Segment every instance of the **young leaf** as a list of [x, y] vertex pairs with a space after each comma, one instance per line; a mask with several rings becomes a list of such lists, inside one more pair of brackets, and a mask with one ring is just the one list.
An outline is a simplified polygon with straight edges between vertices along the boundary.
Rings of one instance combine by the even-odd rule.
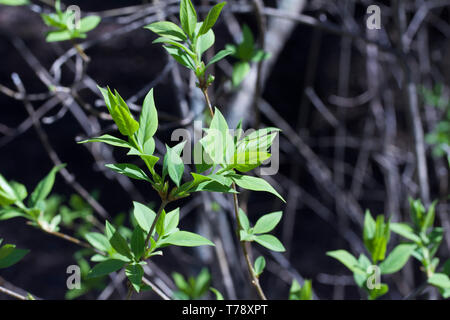
[[363, 233], [363, 240], [366, 247], [369, 252], [373, 252], [372, 243], [372, 239], [374, 238], [376, 226], [375, 221], [372, 217], [370, 211], [366, 209], [365, 215]]
[[136, 220], [139, 226], [147, 233], [149, 232], [154, 220], [156, 216], [156, 213], [152, 210], [146, 206], [142, 204], [137, 202], [133, 202], [134, 206], [134, 210], [133, 213]]
[[113, 104], [112, 111], [111, 115], [119, 130], [122, 135], [127, 136], [132, 136], [139, 128], [139, 124], [133, 117], [126, 103], [117, 91], [115, 91], [116, 101], [117, 103]]
[[282, 216], [282, 212], [278, 211], [273, 213], [267, 214], [261, 217], [256, 223], [253, 229], [253, 233], [256, 234], [267, 233], [273, 230], [279, 222], [280, 221]]
[[15, 6], [20, 6], [29, 4], [29, 0], [0, 0], [0, 4], [4, 5]]
[[139, 123], [138, 138], [141, 144], [143, 145], [153, 137], [156, 132], [158, 125], [158, 117], [156, 108], [154, 100], [153, 89], [151, 89], [145, 98], [144, 101], [140, 118]]
[[165, 37], [176, 41], [180, 41], [182, 42], [187, 40], [186, 36], [182, 29], [177, 25], [171, 22], [167, 21], [159, 21], [161, 22], [156, 22], [146, 26], [144, 28], [148, 29], [162, 37]]
[[250, 69], [250, 65], [248, 62], [244, 61], [240, 61], [240, 62], [235, 63], [233, 67], [232, 78], [232, 82], [234, 87], [238, 87], [245, 78], [248, 73], [249, 73]]
[[224, 298], [222, 294], [216, 289], [212, 287], [209, 289], [215, 294], [216, 298], [216, 300], [224, 300]]
[[165, 46], [163, 46], [166, 51], [179, 63], [189, 69], [194, 70], [195, 70], [195, 63], [191, 57], [185, 52], [181, 49], [177, 47]]
[[102, 234], [94, 232], [90, 232], [85, 234], [85, 237], [89, 244], [90, 244], [95, 248], [99, 250], [104, 252], [108, 252], [110, 250], [111, 246], [108, 239]]
[[118, 147], [128, 148], [132, 148], [132, 145], [126, 141], [123, 140], [110, 135], [103, 135], [101, 136], [96, 138], [85, 140], [77, 143], [81, 144], [95, 142], [99, 142], [106, 143], [106, 144]]
[[239, 221], [241, 226], [243, 230], [248, 231], [250, 228], [250, 224], [247, 216], [245, 212], [240, 208], [239, 209]]
[[144, 254], [145, 248], [145, 236], [144, 232], [139, 225], [137, 225], [134, 230], [132, 234], [131, 241], [131, 250], [133, 254], [136, 261], [139, 261], [143, 254]]
[[120, 260], [114, 259], [110, 259], [105, 261], [98, 264], [92, 268], [88, 274], [87, 278], [95, 278], [107, 275], [120, 269], [124, 266], [127, 262]]
[[191, 0], [181, 0], [180, 7], [180, 19], [183, 30], [187, 33], [189, 37], [193, 40], [193, 37], [197, 22], [197, 15]]
[[450, 279], [446, 274], [440, 273], [435, 273], [428, 279], [428, 283], [439, 288], [446, 289], [450, 289]]
[[13, 191], [16, 196], [16, 199], [19, 201], [23, 201], [28, 195], [26, 187], [24, 185], [14, 181], [10, 181], [10, 185]]
[[211, 48], [212, 47], [215, 41], [215, 37], [214, 33], [212, 29], [209, 30], [209, 31], [204, 34], [199, 36], [197, 40], [196, 47], [197, 52], [200, 58], [209, 48]]
[[17, 198], [16, 194], [14, 190], [4, 177], [0, 174], [0, 206], [8, 206], [16, 202]]
[[178, 231], [173, 233], [161, 240], [161, 245], [171, 244], [172, 245], [189, 247], [193, 247], [205, 245], [214, 246], [214, 244], [209, 240], [197, 234], [185, 231]]
[[116, 172], [124, 175], [134, 179], [148, 181], [148, 182], [152, 182], [151, 180], [144, 171], [135, 165], [133, 164], [106, 164], [105, 166], [111, 169]]
[[414, 241], [415, 243], [419, 243], [421, 240], [419, 236], [418, 236], [414, 233], [414, 229], [412, 227], [405, 223], [391, 223], [390, 225], [390, 229], [394, 232], [403, 237], [410, 240]]
[[21, 249], [15, 249], [15, 248], [2, 258], [0, 260], [0, 269], [5, 268], [7, 268], [17, 263], [21, 260], [22, 260], [25, 255], [29, 253], [29, 250]]
[[126, 267], [125, 272], [126, 275], [135, 290], [139, 293], [141, 288], [142, 280], [144, 273], [143, 267], [139, 264], [131, 264]]
[[52, 189], [54, 184], [55, 180], [56, 173], [66, 166], [67, 165], [63, 164], [53, 168], [47, 176], [42, 180], [39, 183], [33, 192], [30, 197], [30, 204], [29, 202], [30, 207], [34, 207], [37, 203], [37, 202], [41, 200], [45, 200]]
[[254, 50], [254, 38], [252, 33], [250, 29], [247, 25], [244, 25], [242, 29], [243, 34], [242, 35], [242, 41], [239, 45], [237, 49], [237, 53], [238, 57], [239, 58], [244, 61], [249, 61], [252, 57]]
[[166, 214], [165, 218], [164, 227], [165, 231], [165, 235], [168, 235], [174, 231], [175, 231], [179, 223], [180, 213], [179, 208], [176, 209]]
[[403, 268], [403, 267], [407, 262], [413, 251], [415, 250], [416, 246], [415, 244], [401, 244], [396, 247], [393, 250], [385, 260], [379, 266], [382, 274], [389, 274], [394, 273], [398, 271]]
[[361, 273], [365, 275], [365, 270], [361, 270], [358, 266], [359, 264], [355, 257], [348, 252], [344, 250], [338, 250], [334, 251], [330, 251], [326, 253], [327, 255], [336, 259], [346, 266], [348, 269], [355, 273], [356, 272]]
[[310, 280], [305, 280], [303, 286], [300, 291], [299, 298], [299, 300], [313, 300], [312, 287], [312, 281]]
[[[172, 180], [177, 186], [178, 187], [180, 186], [180, 182], [184, 171], [184, 164], [181, 158], [177, 152], [168, 146], [166, 145], [167, 152], [165, 157], [164, 160], [164, 167], [167, 167], [167, 170], [169, 175]], [[182, 142], [182, 146], [184, 146], [185, 142]]]
[[206, 69], [210, 67], [212, 65], [218, 62], [223, 59], [229, 55], [230, 55], [234, 52], [233, 51], [229, 49], [226, 49], [219, 51], [208, 63], [206, 66]]
[[255, 191], [262, 191], [271, 193], [275, 195], [279, 198], [284, 202], [286, 202], [283, 198], [268, 182], [261, 178], [249, 176], [236, 175], [232, 175], [230, 176], [237, 185], [244, 189]]
[[204, 22], [203, 22], [198, 35], [202, 35], [209, 31], [214, 25], [219, 17], [223, 7], [226, 5], [226, 2], [222, 2], [214, 6], [209, 12]]
[[266, 262], [264, 257], [263, 256], [259, 256], [255, 261], [254, 266], [254, 270], [257, 276], [259, 277], [262, 273], [263, 272], [266, 265]]
[[98, 16], [93, 15], [82, 18], [80, 21], [80, 27], [78, 30], [79, 32], [84, 33], [88, 32], [96, 28], [99, 23], [101, 22], [101, 18]]
[[132, 259], [132, 256], [130, 248], [125, 238], [124, 238], [117, 230], [113, 235], [109, 240], [109, 241], [111, 245], [117, 252], [118, 253], [131, 259]]
[[255, 236], [255, 241], [261, 245], [269, 249], [270, 250], [278, 252], [282, 252], [286, 251], [282, 243], [275, 237], [271, 235], [265, 234], [261, 235]]

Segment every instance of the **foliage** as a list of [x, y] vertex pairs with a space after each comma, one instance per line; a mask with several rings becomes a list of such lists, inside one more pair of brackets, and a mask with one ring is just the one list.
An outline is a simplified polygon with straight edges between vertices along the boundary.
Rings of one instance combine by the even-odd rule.
[[241, 42], [237, 45], [231, 44], [226, 44], [226, 49], [232, 52], [231, 55], [238, 60], [233, 66], [232, 81], [234, 87], [238, 87], [244, 79], [250, 70], [250, 62], [258, 62], [271, 58], [269, 53], [257, 48], [254, 38], [250, 28], [245, 24], [242, 29], [242, 38]]
[[61, 9], [61, 5], [60, 0], [56, 0], [55, 5], [55, 13], [47, 14], [40, 14], [45, 24], [53, 29], [47, 33], [46, 40], [48, 42], [54, 42], [70, 40], [81, 38], [83, 39], [87, 37], [87, 32], [95, 29], [100, 22], [102, 18], [93, 15], [82, 18], [79, 22], [75, 21], [76, 18], [73, 11], [67, 10], [64, 13]]

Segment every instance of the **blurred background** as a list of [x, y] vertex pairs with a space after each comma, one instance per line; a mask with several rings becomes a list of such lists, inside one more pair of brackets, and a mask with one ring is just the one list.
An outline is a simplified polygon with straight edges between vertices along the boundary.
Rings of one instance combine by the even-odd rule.
[[[438, 256], [449, 259], [450, 239], [448, 188], [450, 125], [448, 96], [450, 75], [450, 1], [416, 0], [393, 1], [357, 0], [229, 0], [215, 28], [216, 44], [207, 54], [209, 58], [229, 44], [242, 42], [242, 28], [247, 25], [254, 37], [254, 46], [269, 53], [268, 60], [250, 63], [249, 72], [240, 76], [234, 70], [240, 60], [229, 56], [210, 71], [217, 77], [210, 91], [213, 101], [233, 125], [243, 118], [245, 128], [271, 126], [280, 127], [280, 168], [277, 174], [266, 177], [287, 201], [286, 205], [270, 194], [244, 192], [239, 197], [252, 222], [268, 212], [283, 210], [283, 218], [275, 233], [288, 250], [284, 253], [270, 253], [262, 247], [254, 246], [254, 256], [265, 255], [268, 269], [260, 279], [270, 299], [287, 299], [292, 280], [312, 279], [316, 299], [358, 299], [366, 297], [355, 284], [351, 273], [337, 261], [327, 256], [326, 251], [345, 249], [357, 256], [363, 251], [362, 226], [365, 209], [401, 222], [409, 219], [408, 197], [420, 199], [427, 205], [438, 199], [436, 223], [446, 230]], [[84, 13], [102, 16], [101, 24], [84, 39], [77, 40], [90, 58], [88, 65], [83, 63], [70, 42], [48, 43], [44, 39], [48, 29], [39, 14], [53, 11], [52, 1], [34, 1], [18, 7], [0, 5], [0, 173], [7, 179], [21, 182], [30, 190], [49, 172], [57, 160], [67, 164], [65, 174], [57, 176], [49, 210], [63, 214], [62, 231], [81, 238], [83, 233], [108, 219], [117, 225], [130, 226], [129, 215], [133, 201], [158, 204], [157, 194], [147, 185], [111, 172], [103, 164], [123, 162], [127, 154], [105, 146], [76, 144], [77, 140], [105, 133], [117, 135], [113, 122], [104, 117], [106, 110], [95, 84], [117, 89], [134, 111], [139, 110], [147, 90], [154, 88], [160, 125], [157, 135], [157, 155], [164, 151], [174, 128], [191, 128], [193, 120], [203, 119], [205, 106], [192, 74], [182, 68], [158, 45], [152, 45], [155, 35], [142, 27], [158, 20], [177, 21], [179, 1], [63, 1], [63, 6], [78, 5]], [[168, 249], [163, 257], [155, 257], [147, 270], [148, 276], [168, 294], [178, 291], [171, 274], [176, 271], [186, 277], [201, 275], [228, 298], [254, 298], [234, 234], [234, 221], [228, 195], [194, 195], [180, 204], [183, 228], [203, 235], [216, 242], [216, 248]], [[77, 246], [27, 225], [21, 218], [0, 222], [0, 238], [32, 251], [18, 265], [0, 271], [1, 280], [46, 299], [80, 298], [87, 299], [121, 298], [127, 293], [123, 274], [85, 284], [83, 292], [67, 294], [66, 269], [70, 264], [93, 264]], [[389, 284], [391, 290], [382, 299], [401, 299], [424, 281], [417, 264], [412, 258], [403, 271], [383, 280]], [[39, 135], [26, 108], [27, 103], [35, 110], [36, 118], [48, 140]], [[366, 8], [376, 4], [380, 10], [379, 30], [368, 12]], [[203, 18], [215, 1], [194, 1]], [[19, 76], [26, 92], [21, 92], [10, 76], [15, 73]], [[150, 291], [139, 298], [158, 298]], [[214, 298], [206, 293], [193, 298]]]

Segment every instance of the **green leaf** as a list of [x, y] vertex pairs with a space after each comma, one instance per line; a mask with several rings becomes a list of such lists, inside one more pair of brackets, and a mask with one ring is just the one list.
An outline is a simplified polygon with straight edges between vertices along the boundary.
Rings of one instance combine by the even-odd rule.
[[209, 31], [214, 25], [219, 17], [223, 7], [226, 5], [226, 2], [222, 2], [214, 6], [209, 12], [204, 22], [203, 22], [198, 35], [202, 35]]
[[210, 48], [212, 47], [215, 41], [215, 36], [213, 30], [210, 29], [208, 32], [198, 37], [196, 45], [196, 49], [199, 56], [199, 57]]
[[136, 261], [139, 261], [142, 256], [143, 255], [146, 248], [145, 237], [144, 231], [142, 229], [139, 225], [137, 225], [134, 230], [132, 234], [131, 241], [131, 250], [134, 256]]
[[249, 63], [244, 61], [240, 61], [240, 62], [235, 63], [233, 67], [232, 78], [232, 82], [234, 87], [238, 87], [242, 82], [250, 71], [250, 65]]
[[224, 298], [222, 294], [216, 289], [212, 287], [209, 289], [215, 294], [216, 298], [216, 300], [224, 300]]
[[418, 236], [414, 233], [414, 229], [409, 225], [405, 223], [390, 223], [390, 228], [392, 231], [405, 238], [413, 241], [416, 243], [420, 243], [421, 241], [420, 237]]
[[10, 185], [14, 192], [18, 201], [23, 201], [28, 195], [26, 187], [24, 185], [14, 181], [10, 181]]
[[183, 30], [177, 25], [171, 22], [167, 21], [159, 21], [143, 27], [157, 34], [162, 37], [168, 38], [177, 41], [186, 41], [187, 37]]
[[46, 38], [46, 42], [56, 42], [69, 40], [73, 38], [74, 38], [73, 34], [71, 31], [67, 30], [64, 30], [60, 31], [52, 31], [48, 32]]
[[247, 172], [252, 170], [260, 166], [263, 162], [271, 157], [271, 154], [266, 152], [250, 152], [246, 151], [248, 152], [243, 152], [234, 154], [234, 159], [232, 163], [227, 168], [233, 168], [241, 172]]
[[131, 259], [132, 259], [132, 256], [130, 248], [125, 238], [117, 231], [113, 234], [113, 235], [109, 240], [109, 241], [111, 245], [117, 252], [118, 253]]
[[394, 273], [402, 269], [409, 259], [416, 246], [415, 244], [400, 244], [392, 250], [392, 251], [384, 261], [379, 266], [382, 274], [389, 274]]
[[283, 244], [275, 237], [271, 235], [265, 234], [261, 235], [255, 236], [255, 241], [261, 245], [273, 251], [280, 252], [284, 252], [285, 250]]
[[365, 275], [365, 270], [361, 270], [358, 266], [359, 266], [359, 264], [355, 257], [348, 252], [344, 250], [338, 250], [334, 251], [330, 251], [326, 253], [327, 255], [336, 259], [346, 266], [349, 270], [355, 273], [357, 272]]
[[0, 259], [0, 269], [5, 268], [7, 268], [17, 263], [21, 260], [22, 260], [25, 255], [29, 253], [29, 250], [21, 249], [15, 249], [14, 247], [14, 250], [4, 257]]
[[380, 288], [378, 289], [374, 288], [376, 289], [369, 290], [369, 300], [374, 300], [386, 294], [389, 290], [388, 286], [385, 284], [380, 284]]
[[20, 217], [30, 218], [30, 217], [21, 212], [16, 209], [11, 208], [8, 208], [0, 210], [0, 221], [8, 220], [13, 218]]
[[153, 137], [157, 130], [158, 124], [158, 117], [156, 108], [154, 100], [153, 89], [151, 89], [145, 98], [142, 109], [139, 122], [138, 139], [143, 145]]
[[242, 29], [243, 34], [242, 35], [242, 41], [239, 45], [237, 49], [237, 57], [244, 61], [249, 61], [252, 57], [254, 50], [254, 38], [252, 33], [250, 29], [247, 25], [244, 25]]
[[140, 292], [142, 281], [143, 275], [144, 277], [144, 272], [143, 267], [139, 264], [131, 264], [126, 267], [125, 272], [126, 275], [136, 292]]
[[254, 270], [257, 276], [259, 277], [262, 273], [263, 272], [266, 265], [266, 261], [264, 257], [263, 256], [259, 256], [255, 261], [254, 266]]
[[180, 7], [180, 19], [183, 30], [187, 33], [189, 37], [193, 40], [193, 37], [197, 22], [197, 15], [193, 5], [191, 1], [189, 0], [181, 0]]
[[110, 135], [103, 135], [101, 136], [96, 138], [90, 139], [84, 141], [78, 142], [80, 144], [96, 142], [101, 142], [110, 145], [118, 147], [128, 148], [132, 148], [132, 145], [128, 142]]
[[238, 193], [233, 188], [222, 185], [224, 184], [219, 183], [216, 181], [206, 181], [201, 183], [197, 186], [189, 190], [189, 192], [195, 192], [206, 191], [211, 192], [230, 193]]
[[428, 283], [434, 286], [444, 289], [450, 289], [450, 279], [446, 274], [440, 273], [435, 273], [428, 279]]
[[110, 250], [111, 246], [108, 239], [102, 234], [94, 232], [90, 232], [85, 234], [85, 237], [89, 244], [90, 244], [95, 248], [99, 250], [104, 252], [108, 252]]
[[239, 221], [241, 226], [243, 230], [248, 231], [250, 228], [250, 223], [246, 214], [240, 207], [239, 210]]
[[29, 0], [0, 0], [0, 4], [4, 5], [15, 6], [20, 6], [29, 4]]
[[111, 169], [116, 172], [124, 175], [134, 179], [148, 181], [148, 182], [152, 182], [151, 180], [144, 171], [135, 165], [133, 164], [106, 164], [105, 166]]
[[42, 180], [39, 183], [33, 192], [30, 197], [30, 204], [29, 202], [30, 207], [34, 207], [37, 203], [37, 202], [41, 200], [45, 200], [51, 191], [53, 187], [55, 180], [56, 173], [66, 166], [66, 164], [62, 164], [53, 168], [47, 176]]
[[165, 223], [166, 213], [163, 209], [156, 223], [156, 225], [155, 229], [159, 237], [163, 237], [165, 234]]
[[373, 219], [369, 210], [366, 210], [365, 215], [363, 233], [363, 240], [366, 247], [369, 252], [373, 252], [372, 243], [371, 239], [372, 240], [375, 234], [376, 224], [374, 219]]
[[0, 206], [8, 206], [16, 202], [17, 198], [16, 193], [12, 187], [2, 175], [0, 173]]
[[271, 54], [262, 50], [256, 50], [255, 52], [254, 50], [253, 57], [252, 55], [251, 61], [255, 62], [259, 62], [270, 58], [271, 56]]
[[175, 231], [178, 226], [179, 222], [180, 214], [179, 208], [177, 208], [166, 214], [164, 224], [165, 235], [169, 235], [171, 233]]
[[181, 49], [177, 47], [163, 46], [166, 51], [179, 63], [189, 69], [194, 70], [195, 70], [195, 63], [191, 57], [185, 52]]
[[197, 234], [185, 231], [178, 231], [169, 235], [161, 240], [161, 245], [171, 244], [172, 245], [189, 247], [193, 247], [205, 245], [214, 246], [214, 244], [209, 240]]
[[4, 246], [0, 248], [0, 260], [4, 258], [13, 252], [16, 246], [11, 244], [5, 244]]
[[146, 206], [142, 204], [137, 202], [133, 202], [134, 206], [134, 210], [133, 213], [136, 220], [139, 226], [147, 233], [149, 232], [154, 220], [156, 216], [156, 213], [152, 210]]
[[176, 47], [178, 47], [179, 48], [192, 57], [195, 55], [189, 48], [184, 45], [183, 44], [171, 39], [163, 37], [159, 37], [152, 42], [153, 44], [162, 43]]
[[100, 263], [93, 267], [88, 274], [87, 278], [95, 278], [107, 275], [120, 269], [125, 266], [127, 262], [121, 260], [115, 259], [111, 259]]
[[139, 124], [133, 117], [126, 103], [117, 91], [115, 91], [116, 99], [116, 103], [112, 107], [112, 111], [111, 115], [119, 130], [122, 135], [127, 136], [132, 136], [139, 128]]
[[[169, 175], [172, 180], [179, 188], [180, 184], [180, 180], [181, 181], [184, 170], [184, 164], [181, 158], [178, 153], [168, 146], [166, 145], [167, 152], [165, 157], [164, 160], [164, 165], [165, 167], [167, 163], [167, 170]], [[181, 144], [181, 149], [182, 149], [185, 143], [185, 141], [178, 145], [179, 147]]]
[[286, 202], [283, 198], [268, 182], [261, 178], [249, 176], [236, 175], [232, 175], [230, 176], [236, 184], [240, 187], [244, 189], [255, 191], [261, 191], [268, 192], [273, 194], [279, 198], [284, 202]]
[[229, 55], [230, 55], [234, 52], [233, 51], [229, 49], [225, 49], [220, 51], [207, 63], [206, 68], [208, 68], [212, 65], [218, 62], [223, 59]]
[[434, 223], [435, 215], [435, 207], [437, 203], [437, 201], [434, 201], [429, 207], [423, 223], [422, 228], [422, 232], [425, 232], [427, 229], [432, 227]]
[[80, 27], [78, 30], [79, 32], [84, 33], [88, 32], [96, 28], [101, 21], [101, 18], [98, 16], [92, 15], [82, 18], [80, 21]]
[[282, 212], [281, 211], [277, 211], [263, 216], [257, 221], [253, 229], [253, 234], [267, 233], [273, 230], [280, 221], [282, 216]]

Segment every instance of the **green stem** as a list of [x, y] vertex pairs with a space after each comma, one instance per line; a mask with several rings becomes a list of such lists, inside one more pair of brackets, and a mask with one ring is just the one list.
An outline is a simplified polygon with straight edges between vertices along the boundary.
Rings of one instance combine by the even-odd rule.
[[158, 221], [161, 214], [165, 207], [165, 206], [170, 202], [162, 198], [162, 201], [155, 218], [151, 226], [148, 234], [145, 241], [146, 244], [150, 249], [151, 245], [150, 240], [153, 232], [156, 226], [157, 221]]
[[[251, 280], [251, 282], [256, 289], [257, 293], [261, 300], [267, 300], [262, 288], [260, 285], [258, 277], [255, 272], [250, 258], [250, 255], [247, 249], [247, 242], [243, 241], [240, 241], [242, 250], [245, 258], [248, 270]], [[239, 207], [238, 198], [236, 193], [233, 194], [234, 206], [235, 216], [237, 223], [237, 228], [238, 240], [239, 238], [239, 232], [241, 228], [241, 225], [239, 217]], [[233, 182], [232, 187], [236, 192], [236, 186]]]

